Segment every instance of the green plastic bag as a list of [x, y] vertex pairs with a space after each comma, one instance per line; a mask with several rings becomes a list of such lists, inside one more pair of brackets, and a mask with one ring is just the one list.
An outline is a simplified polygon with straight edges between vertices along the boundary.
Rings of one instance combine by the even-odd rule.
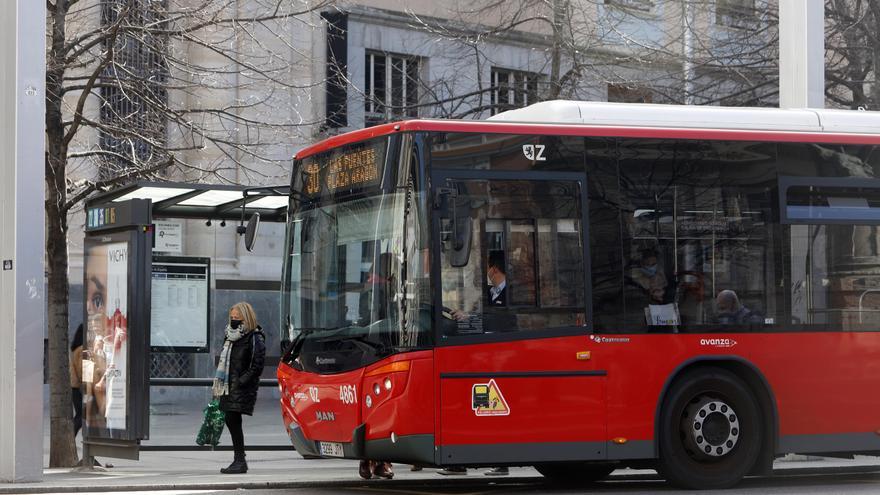
[[225, 413], [219, 409], [219, 400], [215, 399], [208, 404], [204, 410], [204, 419], [196, 438], [196, 443], [200, 446], [210, 444], [212, 447], [218, 445], [225, 425]]

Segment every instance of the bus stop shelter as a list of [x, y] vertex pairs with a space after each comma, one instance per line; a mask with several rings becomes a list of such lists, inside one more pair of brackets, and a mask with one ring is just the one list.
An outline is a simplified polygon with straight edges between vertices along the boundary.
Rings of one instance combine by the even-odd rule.
[[[183, 247], [183, 225], [170, 220], [206, 220], [205, 225], [240, 222], [225, 243], [235, 245], [249, 217], [258, 213], [262, 222], [283, 222], [286, 218], [289, 188], [140, 181], [92, 196], [85, 203], [86, 216], [84, 254], [83, 314], [85, 349], [92, 351], [84, 359], [84, 423], [84, 443], [89, 445], [89, 456], [136, 458], [143, 439], [176, 438], [157, 431], [163, 428], [149, 417], [157, 408], [150, 405], [150, 386], [203, 388], [206, 392], [210, 383], [218, 326], [227, 301], [214, 300], [219, 284], [212, 283], [212, 257], [203, 253], [194, 256]], [[205, 370], [174, 376], [155, 374], [156, 363], [153, 354], [175, 355], [200, 364], [192, 367]], [[152, 441], [144, 448], [177, 450], [195, 445], [156, 445]], [[277, 298], [277, 283], [267, 282], [261, 290]], [[197, 403], [205, 404], [199, 393], [194, 394]], [[263, 385], [273, 385], [274, 380], [263, 380]], [[272, 301], [264, 302], [264, 308], [272, 307]], [[166, 416], [180, 415], [178, 410]]]

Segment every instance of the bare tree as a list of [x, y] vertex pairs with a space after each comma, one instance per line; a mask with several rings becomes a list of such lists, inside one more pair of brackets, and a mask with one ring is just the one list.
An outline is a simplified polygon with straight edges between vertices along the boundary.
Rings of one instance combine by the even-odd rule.
[[[669, 103], [774, 105], [777, 92], [777, 18], [775, 4], [769, 0], [718, 2], [711, 0], [521, 0], [514, 1], [476, 0], [464, 2], [450, 2], [449, 19], [430, 19], [411, 12], [412, 27], [461, 48], [460, 66], [448, 80], [435, 80], [425, 83], [424, 114], [443, 117], [479, 117], [538, 99], [588, 99], [607, 98], [613, 101], [652, 101]], [[485, 80], [486, 66], [494, 66], [492, 44], [506, 43], [530, 44], [540, 61], [529, 69], [536, 74], [515, 74], [517, 88], [512, 87], [512, 81]], [[456, 94], [451, 88], [466, 75], [473, 73], [473, 67], [477, 68], [476, 79], [466, 91]], [[538, 77], [540, 89], [533, 92], [528, 77]], [[529, 92], [528, 98], [520, 98], [517, 92]], [[505, 101], [501, 94], [518, 101]]]
[[826, 99], [841, 107], [854, 109], [861, 108], [872, 110], [880, 110], [880, 83], [877, 76], [880, 65], [880, 0], [826, 0]]
[[68, 364], [68, 217], [91, 193], [139, 178], [175, 177], [201, 181], [256, 181], [287, 173], [278, 166], [289, 161], [291, 142], [310, 126], [310, 118], [297, 112], [297, 104], [307, 99], [313, 83], [306, 76], [313, 60], [295, 40], [314, 29], [312, 12], [323, 7], [325, 2], [308, 0], [253, 0], [243, 3], [230, 0], [47, 0], [47, 29], [48, 35], [46, 117], [46, 250], [48, 285], [48, 313], [51, 451], [50, 466], [72, 466], [77, 460], [72, 431]]

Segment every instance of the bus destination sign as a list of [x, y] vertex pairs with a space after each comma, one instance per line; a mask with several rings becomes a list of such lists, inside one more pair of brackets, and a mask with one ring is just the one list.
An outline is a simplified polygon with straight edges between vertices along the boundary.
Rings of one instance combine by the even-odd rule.
[[346, 190], [361, 187], [374, 185], [378, 183], [379, 173], [378, 155], [374, 147], [367, 147], [348, 152], [332, 157], [326, 167], [322, 182], [320, 175], [321, 167], [317, 164], [309, 164], [303, 169], [306, 175], [305, 182], [305, 192], [309, 195], [316, 195], [323, 192], [332, 194], [338, 190]]

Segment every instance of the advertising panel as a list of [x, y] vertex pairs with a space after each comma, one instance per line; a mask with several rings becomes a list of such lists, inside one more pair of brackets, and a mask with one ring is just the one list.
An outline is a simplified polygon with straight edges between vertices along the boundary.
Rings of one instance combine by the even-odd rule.
[[210, 258], [154, 256], [152, 265], [151, 346], [153, 351], [182, 352], [208, 352], [209, 325]]
[[85, 246], [86, 262], [85, 299], [87, 323], [83, 355], [83, 380], [85, 388], [85, 426], [89, 429], [108, 430], [112, 438], [114, 433], [127, 430], [127, 409], [129, 376], [128, 357], [128, 301], [130, 241], [125, 240], [127, 234], [117, 239], [105, 237], [110, 243], [88, 238]]
[[149, 438], [149, 343], [151, 286], [149, 271], [153, 233], [151, 224], [151, 201], [135, 199], [123, 202], [87, 206], [88, 216], [84, 246], [84, 337], [82, 357], [83, 430], [84, 458], [103, 456], [137, 459], [140, 440]]

